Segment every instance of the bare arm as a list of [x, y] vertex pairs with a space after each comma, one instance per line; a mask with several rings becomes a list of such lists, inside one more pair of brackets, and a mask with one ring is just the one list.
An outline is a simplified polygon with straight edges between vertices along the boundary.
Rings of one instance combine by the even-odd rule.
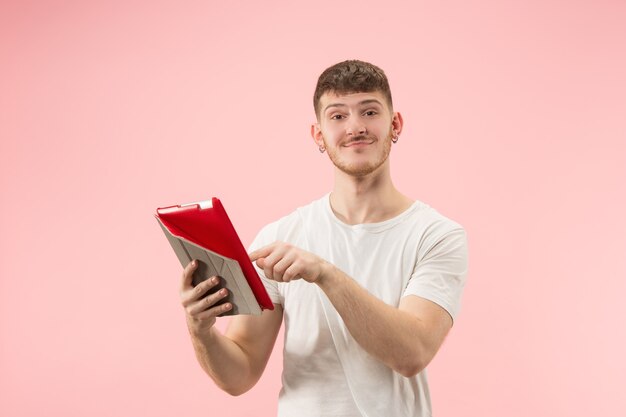
[[217, 280], [209, 279], [193, 287], [191, 281], [196, 265], [192, 261], [183, 272], [180, 294], [182, 303], [185, 308], [188, 327], [192, 342], [198, 361], [207, 374], [211, 377], [220, 388], [232, 395], [240, 395], [254, 386], [261, 376], [269, 358], [282, 322], [282, 307], [278, 306], [272, 311], [266, 310], [259, 316], [238, 315], [233, 317], [225, 334], [221, 334], [214, 326], [218, 315], [233, 307], [229, 304], [214, 306], [217, 302], [226, 296], [227, 292], [220, 292], [205, 296], [208, 290], [217, 284]]
[[342, 271], [313, 254], [280, 241], [249, 254], [251, 258], [264, 272], [266, 277], [281, 282], [285, 282], [301, 278], [320, 286], [343, 319], [352, 336], [366, 351], [391, 368], [405, 376], [412, 376], [418, 373], [431, 361], [443, 342], [452, 325], [452, 319], [446, 310], [428, 300], [415, 296], [408, 296], [402, 299], [398, 308], [390, 306], [373, 296]]
[[414, 376], [427, 366], [436, 354], [444, 339], [452, 326], [452, 320], [447, 311], [431, 301], [413, 295], [402, 298], [398, 308], [392, 307], [373, 296], [347, 275], [328, 263], [327, 271], [317, 283], [325, 293], [340, 315], [354, 339], [369, 353], [396, 371], [407, 377]]

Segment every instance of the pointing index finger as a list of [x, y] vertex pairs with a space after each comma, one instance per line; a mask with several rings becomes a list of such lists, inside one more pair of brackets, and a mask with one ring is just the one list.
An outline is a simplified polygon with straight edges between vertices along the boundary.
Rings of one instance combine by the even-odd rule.
[[251, 262], [253, 262], [260, 258], [266, 257], [272, 252], [274, 244], [271, 244], [256, 250], [250, 253], [249, 255]]

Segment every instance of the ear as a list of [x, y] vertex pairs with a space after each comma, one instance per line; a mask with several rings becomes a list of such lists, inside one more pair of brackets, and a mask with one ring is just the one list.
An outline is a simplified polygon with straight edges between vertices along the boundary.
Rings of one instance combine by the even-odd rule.
[[400, 113], [399, 112], [395, 112], [392, 119], [392, 129], [397, 133], [395, 134], [400, 135], [402, 131], [403, 127], [403, 119]]
[[319, 123], [315, 123], [311, 125], [311, 135], [313, 139], [318, 147], [323, 146], [324, 146], [323, 136], [321, 131], [321, 127]]

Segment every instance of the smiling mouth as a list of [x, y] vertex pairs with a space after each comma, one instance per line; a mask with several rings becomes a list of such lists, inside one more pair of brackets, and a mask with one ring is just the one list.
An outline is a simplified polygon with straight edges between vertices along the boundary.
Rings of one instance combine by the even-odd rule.
[[347, 147], [365, 145], [369, 145], [375, 142], [375, 140], [374, 139], [362, 137], [363, 138], [358, 138], [347, 143], [342, 146]]
[[358, 146], [369, 145], [373, 143], [373, 141], [353, 141], [355, 142], [351, 142], [343, 146], [347, 147]]

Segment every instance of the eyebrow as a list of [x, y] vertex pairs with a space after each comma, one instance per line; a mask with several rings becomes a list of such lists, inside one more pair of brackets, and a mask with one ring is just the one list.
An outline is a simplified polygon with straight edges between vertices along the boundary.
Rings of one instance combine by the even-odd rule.
[[[357, 104], [361, 106], [374, 103], [382, 106], [382, 104], [379, 100], [375, 99], [368, 99], [361, 101]], [[331, 103], [324, 108], [324, 112], [326, 112], [329, 108], [334, 107], [348, 107], [346, 104], [342, 103]]]

